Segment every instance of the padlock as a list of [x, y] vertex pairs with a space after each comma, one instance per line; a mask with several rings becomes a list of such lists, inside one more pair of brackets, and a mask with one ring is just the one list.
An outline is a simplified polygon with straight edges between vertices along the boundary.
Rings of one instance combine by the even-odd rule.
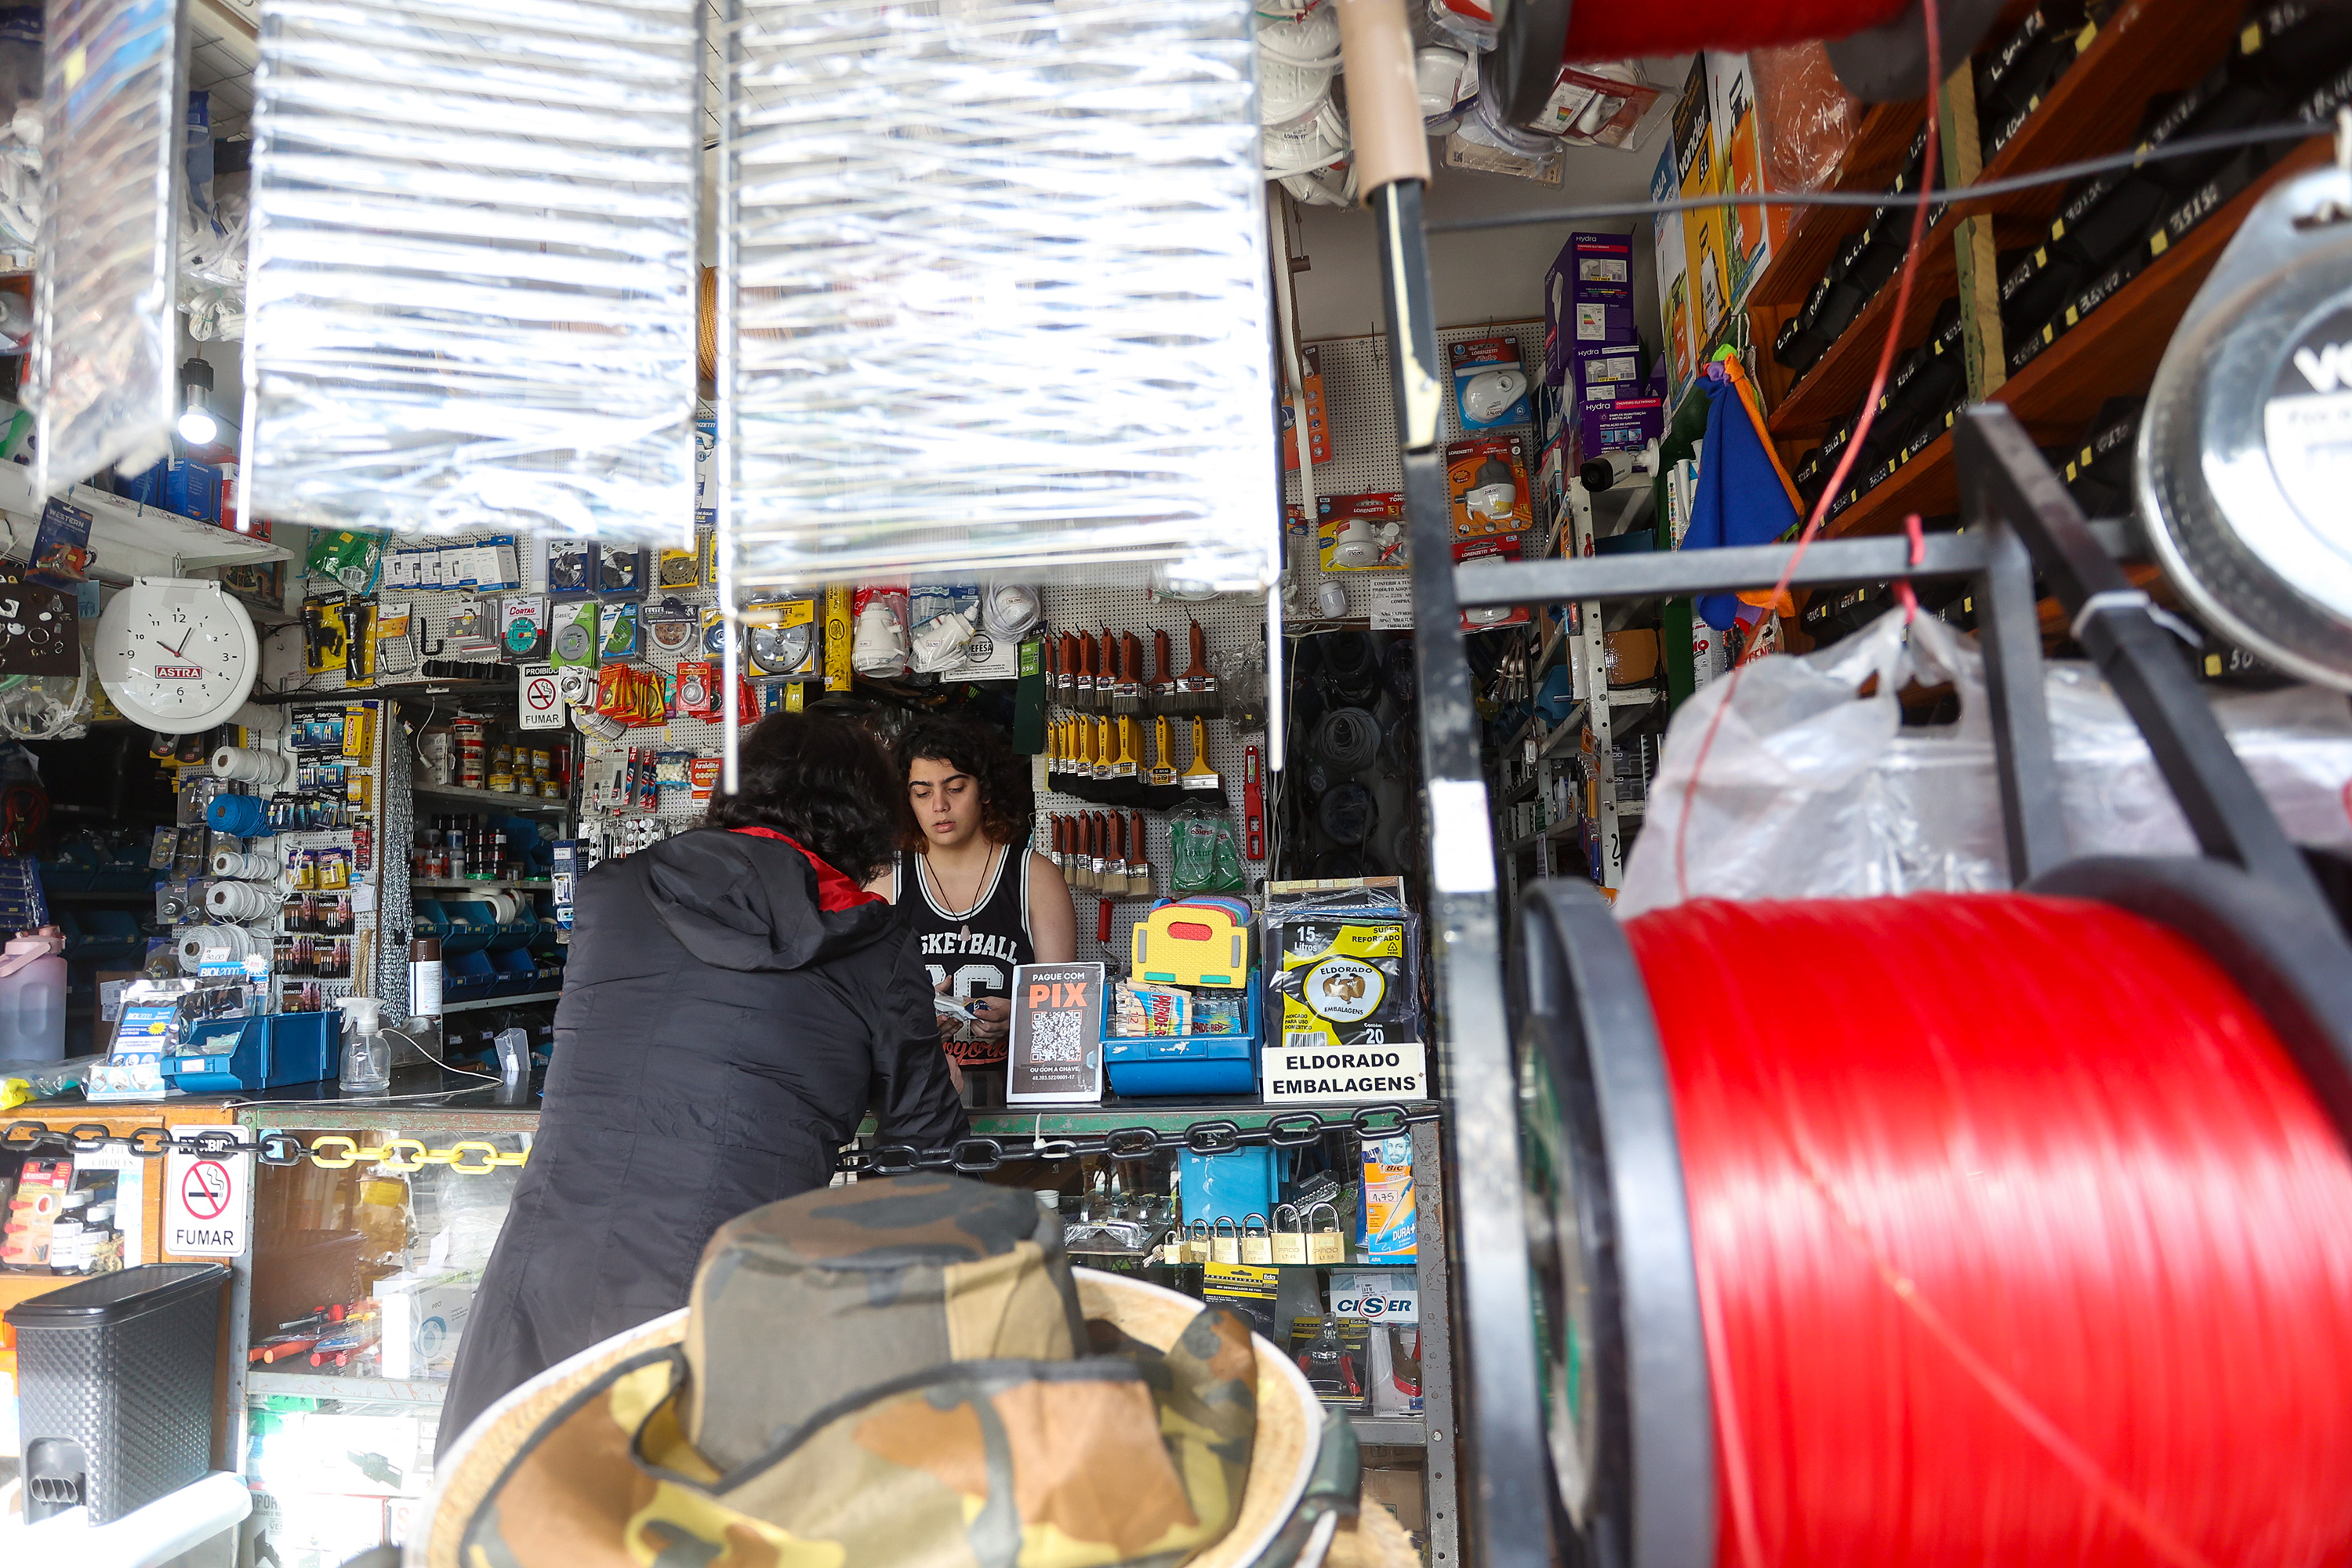
[[1240, 1229], [1231, 1216], [1219, 1216], [1214, 1222], [1212, 1237], [1210, 1262], [1238, 1265], [1241, 1261]]
[[1307, 1237], [1309, 1262], [1318, 1265], [1335, 1265], [1346, 1262], [1346, 1242], [1340, 1230], [1339, 1215], [1335, 1205], [1326, 1203], [1312, 1205], [1307, 1212], [1307, 1219], [1311, 1226], [1317, 1213], [1328, 1213], [1331, 1217], [1331, 1228], [1327, 1231], [1318, 1228], [1309, 1229]]
[[1240, 1261], [1245, 1264], [1259, 1266], [1271, 1266], [1274, 1262], [1271, 1241], [1265, 1215], [1254, 1212], [1245, 1215], [1242, 1228]]
[[1186, 1260], [1185, 1242], [1181, 1228], [1171, 1227], [1156, 1250], [1156, 1261], [1163, 1265], [1179, 1265]]
[[[1277, 1205], [1274, 1217], [1274, 1226], [1270, 1238], [1270, 1250], [1273, 1262], [1277, 1265], [1303, 1265], [1308, 1262], [1307, 1241], [1304, 1222], [1297, 1209], [1291, 1204]], [[1285, 1214], [1288, 1215], [1294, 1229], [1283, 1229]]]
[[1208, 1221], [1195, 1218], [1186, 1229], [1184, 1260], [1189, 1263], [1202, 1264], [1210, 1260], [1212, 1250], [1212, 1235]]

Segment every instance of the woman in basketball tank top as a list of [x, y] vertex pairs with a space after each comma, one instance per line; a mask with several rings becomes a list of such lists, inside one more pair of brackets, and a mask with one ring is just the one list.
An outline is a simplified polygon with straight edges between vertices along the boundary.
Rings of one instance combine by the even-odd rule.
[[1004, 1059], [1010, 1028], [1012, 973], [1018, 963], [1071, 962], [1076, 956], [1076, 915], [1059, 868], [1029, 847], [1020, 763], [999, 735], [980, 724], [956, 720], [925, 719], [909, 727], [897, 749], [923, 840], [921, 850], [900, 853], [893, 868], [869, 886], [896, 903], [916, 931], [935, 990], [971, 1008], [971, 1020], [940, 1015], [941, 1034], [951, 1063], [962, 1068], [996, 1067]]

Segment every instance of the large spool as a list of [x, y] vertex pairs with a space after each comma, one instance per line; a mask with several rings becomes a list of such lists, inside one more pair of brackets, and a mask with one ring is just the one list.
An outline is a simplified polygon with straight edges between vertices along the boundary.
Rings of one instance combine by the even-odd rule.
[[1547, 1428], [1563, 1513], [1600, 1568], [1865, 1564], [2201, 1564], [2343, 1562], [2352, 1547], [2352, 949], [2246, 875], [2213, 861], [2077, 861], [2026, 893], [1750, 906], [1702, 902], [1619, 922], [1581, 884], [1546, 883], [1523, 924], [1525, 1020], [1517, 1044]]

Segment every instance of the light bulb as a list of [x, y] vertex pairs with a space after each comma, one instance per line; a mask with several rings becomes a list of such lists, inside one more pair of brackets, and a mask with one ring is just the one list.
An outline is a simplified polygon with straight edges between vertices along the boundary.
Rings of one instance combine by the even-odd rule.
[[199, 403], [184, 413], [178, 419], [176, 428], [182, 438], [192, 446], [209, 446], [215, 441], [218, 434], [217, 421]]

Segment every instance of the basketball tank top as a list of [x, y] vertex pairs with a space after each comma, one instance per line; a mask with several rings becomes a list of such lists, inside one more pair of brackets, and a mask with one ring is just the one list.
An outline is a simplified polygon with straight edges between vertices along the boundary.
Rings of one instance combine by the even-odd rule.
[[[1009, 1000], [1014, 966], [1035, 962], [1028, 913], [1030, 855], [1026, 840], [1003, 851], [970, 914], [953, 914], [944, 908], [919, 854], [901, 851], [897, 861], [898, 902], [913, 927], [934, 988], [944, 986], [956, 1000], [967, 1004], [982, 995]], [[992, 1066], [1004, 1060], [1006, 1040], [974, 1041], [968, 1023], [946, 1044], [950, 1058], [964, 1066]]]

